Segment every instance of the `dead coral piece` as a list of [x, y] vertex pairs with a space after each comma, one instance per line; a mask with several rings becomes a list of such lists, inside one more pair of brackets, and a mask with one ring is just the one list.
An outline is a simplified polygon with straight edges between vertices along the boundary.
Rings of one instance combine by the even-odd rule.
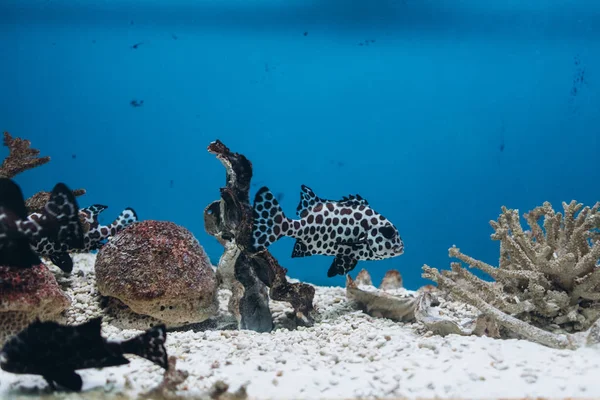
[[25, 269], [21, 269], [4, 266], [0, 266], [0, 346], [10, 337], [19, 332], [35, 319], [46, 320], [53, 320], [71, 305], [71, 300], [60, 288], [54, 276], [44, 263], [40, 265]]
[[205, 230], [219, 241], [226, 248], [220, 259], [217, 272], [223, 287], [231, 289], [233, 294], [229, 304], [230, 310], [238, 319], [240, 329], [248, 329], [261, 332], [271, 331], [274, 325], [268, 302], [270, 297], [274, 300], [289, 302], [294, 309], [297, 325], [312, 325], [314, 321], [312, 316], [313, 310], [314, 287], [301, 283], [288, 283], [286, 276], [287, 270], [281, 267], [276, 260], [267, 250], [257, 253], [251, 251], [251, 236], [253, 224], [253, 208], [250, 203], [249, 192], [252, 175], [252, 163], [241, 154], [232, 152], [218, 139], [208, 146], [208, 151], [216, 156], [226, 168], [226, 185], [220, 189], [221, 198], [207, 206], [204, 212]]
[[372, 279], [370, 275], [366, 269], [361, 269], [361, 270], [357, 275], [355, 281], [356, 285], [358, 285], [373, 286]]
[[383, 278], [379, 288], [383, 290], [391, 290], [401, 288], [403, 287], [403, 282], [402, 277], [399, 271], [395, 270], [390, 270], [386, 272]]
[[229, 392], [229, 385], [222, 381], [216, 381], [213, 385], [209, 392], [210, 398], [214, 400], [244, 400], [248, 398], [246, 386], [241, 386], [237, 391], [233, 393]]
[[[376, 288], [372, 285], [370, 276], [367, 271], [363, 269], [358, 274], [356, 281], [353, 281], [349, 273], [346, 277], [346, 293], [348, 300], [355, 303], [362, 310], [373, 317], [386, 318], [396, 321], [410, 322], [415, 320], [415, 311], [418, 301], [415, 295], [399, 287], [394, 287], [388, 283], [380, 285], [390, 287], [385, 290]], [[400, 272], [395, 271], [390, 275], [394, 276]], [[400, 281], [394, 279], [396, 284]]]
[[415, 319], [427, 327], [432, 332], [441, 336], [445, 336], [450, 334], [454, 334], [466, 336], [473, 334], [475, 329], [476, 323], [474, 320], [466, 324], [461, 324], [447, 316], [442, 316], [438, 307], [432, 307], [433, 297], [431, 291], [422, 291], [418, 298], [415, 308]]
[[13, 138], [8, 132], [4, 132], [4, 138], [3, 142], [5, 146], [9, 148], [9, 154], [5, 159], [0, 167], [0, 177], [7, 178], [12, 178], [20, 173], [47, 163], [50, 161], [50, 157], [38, 157], [40, 151], [36, 149], [31, 149], [31, 141], [18, 138]]
[[96, 280], [100, 295], [117, 298], [137, 313], [151, 316], [166, 323], [169, 327], [191, 323], [202, 322], [216, 314], [218, 309], [217, 296], [217, 280], [209, 259], [204, 250], [193, 235], [186, 229], [171, 222], [147, 220], [129, 226], [117, 234], [99, 250], [95, 264]]
[[[43, 210], [47, 202], [49, 201], [51, 193], [44, 191], [40, 191], [32, 196], [26, 200], [26, 206], [29, 213], [41, 213]], [[86, 194], [86, 189], [76, 189], [72, 191], [75, 197], [80, 196]]]
[[[451, 263], [451, 271], [439, 271], [426, 265], [423, 266], [423, 276], [438, 283], [439, 288], [476, 307], [484, 314], [515, 334], [551, 347], [572, 348], [579, 345], [581, 336], [591, 336], [591, 329], [600, 318], [600, 243], [596, 232], [600, 225], [600, 201], [590, 208], [574, 201], [568, 204], [563, 202], [564, 215], [553, 210], [551, 204], [547, 202], [524, 215], [531, 230], [525, 232], [520, 224], [518, 211], [503, 207], [499, 220], [490, 222], [495, 231], [491, 238], [500, 241], [500, 260], [497, 268], [463, 254], [454, 246], [449, 249], [449, 255], [485, 272], [493, 278], [495, 282], [484, 281], [470, 272], [458, 262]], [[580, 331], [583, 335], [569, 335]], [[544, 216], [544, 222], [538, 222]]]
[[186, 380], [189, 375], [188, 371], [176, 369], [177, 356], [170, 356], [168, 359], [168, 368], [164, 373], [162, 382], [159, 385], [148, 392], [137, 397], [140, 399], [175, 399], [184, 398], [176, 394], [177, 387]]

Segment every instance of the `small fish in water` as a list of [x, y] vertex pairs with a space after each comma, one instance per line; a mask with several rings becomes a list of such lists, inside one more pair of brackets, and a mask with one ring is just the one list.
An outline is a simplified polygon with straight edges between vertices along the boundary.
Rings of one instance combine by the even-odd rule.
[[102, 368], [127, 364], [130, 362], [123, 354], [134, 354], [147, 359], [167, 370], [168, 369], [167, 352], [164, 344], [166, 340], [166, 325], [158, 325], [131, 339], [120, 342], [106, 340], [101, 334], [102, 317], [98, 317], [79, 325], [72, 326], [62, 325], [52, 321], [42, 322], [36, 320], [18, 334], [10, 338], [4, 345], [0, 353], [0, 368], [7, 372], [18, 374], [28, 374], [41, 375], [53, 390], [59, 385], [73, 391], [80, 391], [82, 387], [82, 377], [74, 371], [91, 368]]
[[144, 102], [144, 100], [140, 100], [140, 101], [133, 99], [135, 100], [131, 100], [130, 105], [133, 107], [139, 107], [143, 106]]
[[316, 254], [336, 256], [326, 276], [344, 275], [355, 268], [359, 260], [379, 260], [401, 255], [404, 251], [404, 245], [397, 229], [391, 222], [371, 208], [366, 200], [359, 195], [351, 195], [337, 201], [321, 199], [307, 186], [302, 185], [301, 198], [297, 210], [300, 221], [287, 218], [273, 193], [266, 187], [262, 187], [255, 196], [254, 209], [253, 246], [256, 251], [263, 250], [283, 236], [288, 236], [296, 239], [292, 254], [292, 258], [310, 256]]
[[27, 268], [41, 264], [39, 256], [32, 247], [31, 243], [36, 243], [44, 239], [50, 240], [72, 248], [82, 248], [84, 244], [83, 228], [79, 220], [77, 202], [71, 190], [64, 183], [57, 183], [51, 193], [50, 198], [43, 210], [36, 219], [28, 219], [27, 210], [21, 189], [15, 182], [7, 178], [0, 178], [0, 265]]
[[[37, 240], [32, 241], [32, 247], [39, 254], [47, 258], [64, 272], [68, 273], [72, 272], [73, 266], [73, 261], [68, 253], [82, 253], [97, 250], [104, 245], [109, 238], [115, 235], [126, 227], [138, 220], [135, 210], [131, 208], [127, 208], [109, 225], [100, 225], [98, 218], [100, 213], [109, 207], [104, 205], [97, 204], [79, 210], [79, 219], [82, 225], [84, 233], [84, 242], [82, 247], [70, 247], [68, 243], [56, 241], [48, 237], [42, 237]], [[28, 219], [35, 222], [42, 218], [41, 214], [35, 213], [28, 216]]]

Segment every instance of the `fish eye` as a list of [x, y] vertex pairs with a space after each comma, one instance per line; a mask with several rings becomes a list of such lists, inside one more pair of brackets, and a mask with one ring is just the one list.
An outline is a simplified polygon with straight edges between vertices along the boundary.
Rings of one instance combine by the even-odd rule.
[[390, 239], [394, 238], [395, 234], [395, 229], [391, 226], [388, 225], [388, 226], [381, 227], [379, 230], [380, 232], [386, 239]]

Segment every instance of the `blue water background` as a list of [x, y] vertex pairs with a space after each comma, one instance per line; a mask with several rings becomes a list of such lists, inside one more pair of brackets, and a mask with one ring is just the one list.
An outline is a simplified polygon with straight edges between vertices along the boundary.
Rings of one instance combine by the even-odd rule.
[[[190, 228], [216, 263], [222, 247], [203, 231], [203, 208], [218, 197], [225, 178], [223, 166], [205, 149], [215, 138], [252, 160], [255, 176], [252, 196], [262, 184], [283, 195], [282, 204], [287, 215], [294, 216], [301, 184], [306, 184], [320, 196], [333, 199], [359, 192], [373, 207], [395, 223], [405, 242], [405, 254], [395, 259], [359, 263], [358, 269], [367, 268], [377, 283], [387, 269], [399, 269], [409, 289], [429, 282], [420, 277], [423, 263], [440, 268], [449, 267], [448, 248], [454, 244], [472, 256], [496, 265], [499, 243], [490, 240], [489, 220], [496, 219], [503, 204], [524, 213], [547, 200], [561, 210], [561, 202], [575, 199], [589, 206], [600, 199], [600, 1], [444, 1], [422, 0], [390, 1], [359, 0], [303, 1], [58, 1], [4, 0], [0, 3], [0, 129], [30, 140], [52, 162], [16, 177], [27, 196], [61, 181], [87, 190], [79, 205], [107, 204], [104, 221], [112, 220], [125, 206], [135, 207], [141, 219], [169, 220]], [[294, 278], [323, 285], [344, 285], [344, 277], [326, 278], [332, 257], [290, 258], [294, 239], [283, 238], [270, 249]], [[140, 108], [129, 105], [133, 99], [145, 101]]]

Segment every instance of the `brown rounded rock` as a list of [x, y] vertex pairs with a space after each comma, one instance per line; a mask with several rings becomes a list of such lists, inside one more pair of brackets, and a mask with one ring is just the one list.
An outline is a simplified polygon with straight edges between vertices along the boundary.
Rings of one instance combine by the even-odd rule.
[[118, 299], [136, 313], [148, 315], [172, 325], [201, 322], [216, 314], [218, 308], [216, 275], [206, 253], [192, 233], [186, 229], [171, 222], [147, 220], [130, 225], [115, 236], [99, 250], [95, 263], [96, 281], [100, 294]]

